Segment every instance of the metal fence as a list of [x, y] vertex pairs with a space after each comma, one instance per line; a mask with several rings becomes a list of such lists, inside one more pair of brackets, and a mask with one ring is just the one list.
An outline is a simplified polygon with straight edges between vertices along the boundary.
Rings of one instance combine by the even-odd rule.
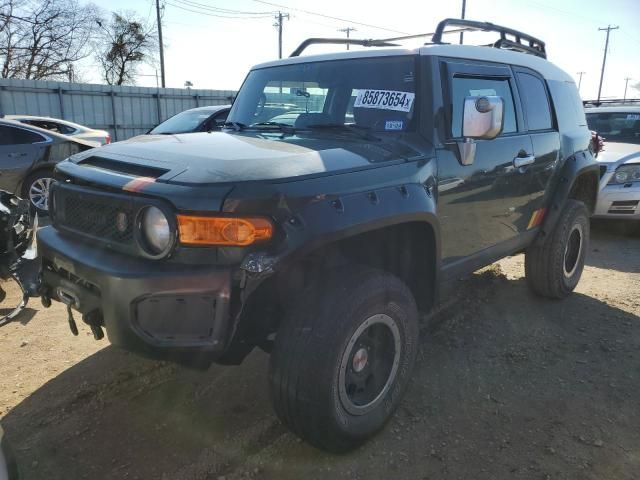
[[171, 116], [184, 110], [200, 106], [230, 104], [236, 92], [227, 90], [212, 90], [138, 87], [130, 86], [116, 86], [59, 82], [9, 79], [0, 79], [0, 113], [45, 116], [63, 119], [94, 128], [108, 130], [114, 141], [123, 140], [144, 133], [154, 126]]

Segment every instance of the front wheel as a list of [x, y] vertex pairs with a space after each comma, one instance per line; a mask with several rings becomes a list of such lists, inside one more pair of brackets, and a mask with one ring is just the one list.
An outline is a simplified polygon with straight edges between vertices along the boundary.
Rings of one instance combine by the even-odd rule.
[[399, 404], [408, 384], [417, 353], [418, 341], [417, 309], [412, 295], [406, 285], [393, 275], [373, 269], [357, 268], [323, 275], [308, 288], [290, 310], [277, 335], [270, 365], [270, 391], [275, 410], [282, 422], [302, 438], [318, 448], [337, 453], [345, 452], [357, 447], [382, 428]]
[[51, 186], [55, 181], [51, 170], [40, 170], [30, 174], [24, 181], [23, 186], [22, 197], [29, 200], [36, 209], [39, 216], [47, 216], [49, 212], [49, 194]]
[[525, 272], [527, 283], [534, 292], [542, 296], [553, 298], [563, 298], [570, 294], [578, 284], [583, 270], [590, 237], [590, 228], [589, 213], [584, 203], [576, 200], [568, 200], [562, 212], [554, 231], [539, 245], [532, 246], [525, 252]]

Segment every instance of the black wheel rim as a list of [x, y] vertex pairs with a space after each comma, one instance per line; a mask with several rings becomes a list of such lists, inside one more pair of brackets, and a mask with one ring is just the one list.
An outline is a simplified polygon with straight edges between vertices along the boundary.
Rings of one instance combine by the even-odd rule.
[[401, 345], [399, 328], [395, 322], [389, 315], [379, 314], [368, 318], [358, 327], [348, 342], [342, 357], [339, 374], [339, 394], [342, 405], [350, 413], [356, 415], [362, 415], [369, 412], [382, 402], [393, 384], [396, 377], [400, 359]]
[[569, 278], [575, 273], [579, 264], [579, 261], [583, 246], [583, 235], [582, 226], [576, 223], [570, 232], [565, 250], [563, 266], [565, 277]]

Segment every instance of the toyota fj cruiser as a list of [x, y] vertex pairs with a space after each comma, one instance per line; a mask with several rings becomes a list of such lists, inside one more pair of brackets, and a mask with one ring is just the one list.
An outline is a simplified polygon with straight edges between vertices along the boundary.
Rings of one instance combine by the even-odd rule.
[[[272, 400], [279, 418], [295, 433], [320, 448], [340, 453], [355, 447], [379, 430], [397, 407], [409, 383], [418, 348], [419, 314], [433, 309], [447, 283], [506, 256], [525, 252], [527, 284], [542, 297], [563, 298], [575, 288], [582, 272], [589, 239], [589, 218], [596, 201], [599, 173], [590, 148], [590, 134], [576, 87], [570, 76], [546, 60], [545, 43], [526, 34], [488, 23], [447, 19], [440, 23], [430, 43], [413, 51], [394, 47], [393, 40], [348, 40], [352, 44], [382, 48], [300, 57], [301, 50], [314, 43], [346, 43], [341, 39], [309, 39], [289, 58], [253, 67], [234, 101], [225, 131], [171, 136], [145, 136], [75, 155], [57, 166], [57, 183], [51, 191], [52, 226], [39, 231], [43, 302], [60, 301], [68, 305], [71, 328], [77, 332], [71, 309], [78, 311], [99, 340], [105, 328], [111, 343], [144, 354], [195, 364], [238, 364], [256, 345], [271, 353], [269, 378]], [[449, 27], [500, 34], [493, 46], [445, 45], [442, 39]]]

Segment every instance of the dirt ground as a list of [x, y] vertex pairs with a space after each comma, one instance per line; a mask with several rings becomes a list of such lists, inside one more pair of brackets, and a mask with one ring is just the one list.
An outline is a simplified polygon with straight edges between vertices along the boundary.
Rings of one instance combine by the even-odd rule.
[[336, 457], [313, 449], [285, 430], [272, 413], [267, 390], [267, 355], [256, 350], [240, 367], [213, 367], [205, 372], [190, 371], [173, 365], [141, 359], [94, 340], [86, 328], [75, 338], [68, 331], [65, 312], [59, 305], [44, 311], [36, 300], [17, 322], [0, 329], [0, 419], [26, 479], [295, 479], [640, 479], [640, 238], [615, 231], [615, 225], [601, 224], [594, 227], [587, 267], [575, 294], [561, 302], [538, 299], [527, 290], [523, 276], [523, 256], [509, 258], [459, 285], [459, 303], [437, 316], [425, 331], [412, 385], [398, 412], [379, 435], [355, 453]]

